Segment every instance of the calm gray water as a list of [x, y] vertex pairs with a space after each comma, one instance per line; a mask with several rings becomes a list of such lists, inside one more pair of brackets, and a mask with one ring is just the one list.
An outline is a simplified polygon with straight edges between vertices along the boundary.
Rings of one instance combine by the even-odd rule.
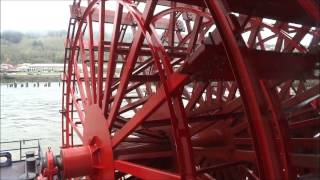
[[[61, 117], [59, 111], [61, 108], [61, 88], [57, 82], [55, 83], [51, 83], [51, 87], [44, 87], [44, 83], [40, 83], [40, 87], [33, 87], [33, 84], [29, 83], [29, 87], [20, 87], [20, 83], [18, 83], [18, 88], [9, 87], [5, 84], [1, 84], [1, 125], [1, 136], [0, 138], [1, 142], [34, 138], [41, 138], [41, 145], [43, 149], [51, 146], [55, 154], [59, 153], [59, 148], [61, 140]], [[0, 148], [3, 149], [4, 145]]]

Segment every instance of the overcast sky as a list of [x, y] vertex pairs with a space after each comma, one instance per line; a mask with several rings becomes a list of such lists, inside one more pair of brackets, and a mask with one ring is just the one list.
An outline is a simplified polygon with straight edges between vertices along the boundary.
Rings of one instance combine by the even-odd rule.
[[51, 30], [66, 30], [68, 25], [68, 21], [70, 16], [69, 6], [73, 2], [70, 0], [0, 0], [1, 10], [1, 27], [0, 25], [1, 31], [12, 30], [24, 32], [39, 32]]

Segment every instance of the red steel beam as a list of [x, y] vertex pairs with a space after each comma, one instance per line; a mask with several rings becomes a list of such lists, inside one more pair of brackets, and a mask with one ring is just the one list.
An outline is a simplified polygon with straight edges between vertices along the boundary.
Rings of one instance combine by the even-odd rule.
[[[76, 32], [73, 43], [71, 46], [72, 48], [70, 53], [70, 57], [69, 57], [67, 73], [65, 74], [66, 78], [66, 85], [67, 83], [66, 92], [66, 101], [65, 101], [67, 104], [66, 111], [66, 115], [67, 115], [71, 112], [69, 104], [70, 102], [70, 97], [72, 89], [71, 86], [72, 86], [71, 84], [73, 68], [74, 60], [76, 56], [76, 48], [75, 48], [78, 42], [83, 24], [83, 21], [80, 21], [78, 24]], [[83, 15], [85, 18], [89, 13], [89, 11], [94, 5], [97, 1], [98, 0], [92, 0], [88, 7], [85, 11]], [[66, 130], [67, 137], [66, 142], [66, 146], [70, 146], [69, 137], [69, 127], [67, 127]], [[69, 121], [73, 119], [67, 119], [68, 123], [67, 124], [72, 123]]]
[[[255, 163], [255, 152], [251, 150], [229, 149], [231, 148], [225, 147], [221, 147], [217, 148], [194, 148], [195, 154], [198, 156], [204, 156], [210, 159], [229, 161], [231, 160], [234, 161], [241, 161]], [[319, 169], [319, 164], [320, 158], [319, 154], [308, 154], [296, 153], [292, 153], [289, 155], [292, 162], [293, 166], [298, 167], [306, 168]], [[269, 174], [268, 176], [267, 174], [266, 178], [270, 178]], [[262, 178], [264, 177], [259, 177]]]
[[263, 97], [262, 89], [259, 85], [258, 79], [251, 65], [245, 57], [244, 59], [229, 23], [225, 15], [217, 1], [211, 0], [206, 0], [206, 4], [214, 18], [216, 25], [224, 44], [225, 49], [228, 55], [228, 59], [231, 66], [239, 87], [244, 108], [248, 117], [249, 122], [252, 135], [255, 139], [255, 143], [254, 143], [260, 176], [263, 180], [268, 177], [271, 179], [289, 179], [289, 168], [284, 172], [280, 170], [282, 165], [282, 160], [286, 164], [288, 164], [287, 159], [281, 159], [278, 154], [277, 146], [272, 139], [272, 133], [271, 124], [266, 123], [268, 121], [262, 111], [262, 109], [266, 109], [266, 101]]
[[297, 0], [300, 5], [302, 6], [306, 13], [318, 23], [320, 22], [320, 15], [319, 4], [315, 1], [317, 0]]
[[115, 169], [119, 170], [119, 171], [127, 173], [133, 175], [142, 179], [150, 179], [148, 178], [156, 179], [161, 180], [159, 179], [174, 180], [178, 180], [180, 179], [179, 175], [174, 174], [172, 173], [166, 172], [151, 168], [143, 166], [128, 162], [120, 160], [115, 160], [114, 163]]
[[[257, 73], [257, 77], [261, 79], [276, 79], [280, 80], [293, 79], [299, 79], [302, 75], [308, 79], [318, 79], [314, 74], [314, 70], [316, 69], [317, 59], [317, 54], [286, 53], [258, 50], [242, 50], [241, 52], [246, 55], [247, 60], [250, 63]], [[197, 78], [217, 80], [231, 81], [235, 80], [231, 69], [227, 62], [228, 62], [228, 58], [221, 45], [201, 45], [196, 52], [191, 55], [183, 66], [181, 71], [182, 73], [191, 74]], [[216, 69], [216, 71], [210, 71], [210, 69]], [[217, 55], [220, 58], [215, 58]], [[216, 56], [212, 56], [214, 53]]]
[[99, 35], [98, 54], [98, 83], [97, 92], [98, 98], [97, 96], [99, 106], [102, 107], [103, 91], [103, 69], [105, 53], [104, 52], [105, 31], [105, 0], [101, 0], [100, 4], [99, 19]]
[[[124, 127], [123, 127], [117, 132], [115, 134], [112, 139], [112, 145], [114, 148], [125, 138], [132, 132], [145, 120], [164, 102], [166, 98], [165, 93], [163, 88], [161, 88], [155, 93], [157, 94], [152, 95], [149, 99], [144, 105], [135, 115], [130, 121], [126, 123]], [[168, 82], [169, 92], [173, 93], [180, 87], [185, 83], [188, 77], [184, 75], [176, 73], [174, 73], [168, 78]]]
[[91, 105], [93, 101], [91, 87], [90, 89], [89, 74], [87, 64], [85, 63], [86, 57], [85, 51], [84, 48], [83, 35], [81, 35], [79, 39], [80, 49], [81, 58], [82, 62], [82, 66], [84, 78], [85, 81], [86, 95], [88, 101], [88, 105]]
[[[126, 63], [123, 68], [124, 68], [124, 70], [120, 79], [120, 82], [114, 102], [109, 114], [108, 118], [107, 122], [108, 120], [109, 127], [112, 127], [112, 125], [114, 121], [119, 109], [126, 89], [129, 82], [129, 76], [130, 76], [132, 72], [138, 56], [138, 51], [143, 43], [144, 38], [143, 34], [143, 30], [139, 28], [135, 35], [130, 52], [129, 53], [126, 58]], [[146, 26], [150, 23], [152, 15], [156, 5], [157, 1], [149, 1], [146, 5], [145, 10], [142, 16], [142, 17], [145, 21]]]
[[[316, 2], [316, 0], [286, 0], [268, 1], [246, 0], [223, 0], [222, 2], [227, 8], [228, 6], [227, 12], [233, 12], [251, 16], [279, 20], [283, 22], [289, 22], [314, 26], [319, 22], [319, 3]], [[176, 6], [184, 6], [185, 4], [198, 6], [205, 7], [205, 3], [203, 1], [195, 0], [170, 0], [166, 1], [162, 0], [158, 3], [166, 6], [170, 6], [170, 1], [179, 2]], [[286, 13], [283, 13], [283, 7], [286, 7]], [[303, 8], [302, 10], [301, 5]]]
[[[242, 49], [236, 40], [231, 22], [225, 16], [234, 9], [239, 9], [245, 14], [249, 8], [251, 15], [269, 15], [270, 7], [276, 7], [275, 17], [279, 19], [291, 18], [295, 22], [297, 17], [286, 17], [288, 14], [278, 14], [278, 7], [288, 0], [280, 0], [272, 4], [266, 3], [265, 11], [259, 6], [259, 2], [252, 0], [234, 0], [231, 5], [231, 0], [216, 1], [212, 0], [199, 1], [191, 0], [186, 1], [178, 0], [177, 2], [201, 6], [207, 5], [215, 20], [216, 25], [223, 41], [223, 45], [202, 45], [199, 49], [194, 49], [199, 37], [202, 26], [202, 16], [192, 15], [191, 19], [195, 22], [192, 30], [190, 22], [186, 22], [188, 27], [188, 35], [181, 36], [177, 35], [180, 44], [174, 48], [175, 42], [175, 13], [171, 13], [170, 20], [160, 18], [155, 24], [155, 28], [169, 29], [169, 46], [165, 49], [169, 52], [160, 54], [164, 49], [158, 40], [152, 22], [152, 14], [157, 2], [180, 7], [180, 3], [161, 1], [147, 1], [144, 14], [136, 13], [141, 22], [132, 44], [118, 43], [118, 39], [121, 35], [120, 24], [136, 25], [128, 13], [123, 13], [121, 4], [115, 13], [111, 11], [104, 11], [104, 0], [100, 4], [100, 17], [96, 16], [97, 11], [94, 7], [90, 14], [83, 8], [77, 11], [72, 7], [73, 18], [79, 15], [89, 18], [89, 45], [91, 69], [91, 78], [83, 64], [84, 73], [82, 78], [77, 65], [77, 53], [80, 49], [83, 62], [85, 58], [83, 40], [81, 34], [83, 21], [80, 21], [75, 43], [72, 47], [72, 58], [67, 72], [74, 72], [77, 81], [71, 79], [72, 73], [67, 75], [67, 100], [73, 100], [81, 120], [84, 118], [80, 103], [74, 93], [74, 83], [78, 84], [82, 101], [84, 108], [98, 97], [98, 104], [102, 104], [103, 111], [108, 118], [107, 122], [111, 131], [114, 135], [110, 142], [116, 156], [121, 159], [114, 162], [116, 169], [143, 179], [150, 177], [164, 179], [194, 178], [194, 174], [190, 173], [196, 164], [193, 160], [193, 154], [207, 157], [211, 160], [235, 161], [245, 161], [253, 163], [257, 160], [261, 179], [269, 178], [274, 179], [280, 178], [289, 179], [291, 171], [286, 164], [291, 163], [298, 167], [317, 168], [316, 162], [320, 159], [320, 155], [309, 153], [293, 154], [287, 150], [283, 153], [284, 138], [280, 139], [276, 131], [278, 124], [273, 122], [279, 119], [277, 115], [280, 105], [291, 110], [305, 105], [318, 96], [319, 84], [308, 90], [301, 81], [293, 97], [283, 95], [281, 101], [275, 103], [268, 89], [277, 86], [267, 87], [266, 83], [259, 80], [270, 79], [280, 81], [291, 79], [284, 88], [282, 94], [287, 94], [293, 85], [292, 80], [296, 78], [300, 80], [302, 73], [306, 79], [314, 79], [313, 72], [316, 62], [316, 55], [311, 55], [299, 42], [311, 29], [297, 29], [292, 32], [299, 32], [291, 39], [283, 38], [280, 33], [285, 27], [273, 27], [272, 31], [280, 34], [262, 39], [259, 27], [252, 34], [249, 46], [254, 48], [256, 39], [260, 40], [259, 44], [264, 50], [264, 42], [278, 36], [276, 50], [281, 51], [281, 46], [284, 40], [284, 49], [289, 53]], [[220, 128], [219, 123], [207, 122], [224, 119], [225, 127], [230, 126], [230, 133], [235, 135], [251, 127], [251, 138], [243, 139], [235, 138], [233, 142], [243, 145], [248, 145], [250, 150], [242, 150], [231, 147], [204, 148], [190, 147], [189, 129], [196, 135], [208, 131], [205, 126]], [[181, 176], [121, 160], [135, 160], [174, 157], [182, 168]], [[97, 92], [93, 91], [93, 97], [86, 99], [83, 86], [83, 79], [86, 86], [87, 96], [90, 88], [89, 78], [94, 89], [96, 82], [92, 20], [100, 21], [100, 38], [98, 46], [98, 87]], [[194, 89], [191, 98], [186, 90], [183, 97], [188, 101], [186, 116], [184, 106], [181, 100], [180, 88], [191, 79], [196, 81], [209, 80], [221, 81], [215, 85], [204, 83], [197, 86], [188, 86]], [[290, 123], [288, 130], [302, 130], [319, 124], [319, 118], [302, 118]], [[169, 135], [176, 147], [176, 154], [159, 141], [169, 139], [156, 131], [169, 132], [169, 128], [160, 126], [169, 124], [171, 119], [173, 132]], [[292, 140], [293, 147], [311, 148], [319, 141], [309, 138], [296, 138]], [[104, 41], [104, 23], [114, 22], [114, 29], [110, 45]], [[155, 95], [151, 90], [142, 99], [143, 94], [140, 90], [141, 86], [149, 82], [157, 83], [157, 89]], [[110, 49], [107, 77], [103, 78], [104, 53]], [[182, 61], [186, 54], [190, 54], [194, 51], [191, 57], [187, 59], [177, 72], [172, 73], [172, 65], [176, 65]], [[115, 64], [124, 62], [120, 79], [114, 78]], [[125, 119], [118, 115], [133, 109], [136, 114], [131, 118]], [[184, 53], [181, 59], [170, 62], [168, 55], [175, 59], [174, 50]], [[82, 139], [82, 135], [71, 118], [67, 115], [67, 120]], [[297, 19], [307, 23], [313, 23], [316, 18], [312, 18], [315, 12], [311, 12], [307, 19]], [[197, 116], [208, 111], [221, 110], [217, 114], [210, 116]], [[137, 91], [137, 96], [126, 99], [126, 95], [132, 90]], [[297, 44], [301, 49], [297, 49], [309, 54], [299, 54], [291, 53], [295, 49]], [[166, 114], [153, 121], [150, 117], [159, 112]], [[127, 54], [126, 60], [117, 61], [117, 54]], [[188, 122], [201, 122], [202, 127], [193, 125], [189, 128]], [[289, 5], [289, 15], [298, 3], [295, 2]], [[121, 108], [121, 103], [125, 98], [129, 104]], [[243, 116], [242, 104], [247, 114], [248, 122]], [[143, 45], [144, 35], [147, 39], [149, 48]], [[304, 9], [314, 8], [306, 1]], [[158, 66], [158, 73], [152, 65], [155, 60]], [[180, 45], [184, 45], [189, 42], [187, 49], [180, 49]], [[241, 94], [240, 99], [235, 95], [239, 87]], [[146, 60], [140, 56], [151, 56], [155, 58]], [[250, 7], [240, 7], [241, 3], [250, 4]], [[182, 13], [184, 20], [188, 21], [187, 13]], [[202, 96], [206, 90], [207, 99], [202, 100]], [[234, 81], [230, 87], [224, 81]], [[231, 128], [231, 124], [239, 120], [240, 122]], [[229, 93], [228, 97], [223, 97], [227, 89]], [[152, 72], [144, 73], [149, 66]], [[141, 58], [142, 64], [137, 63], [137, 58]], [[267, 109], [273, 113], [270, 119]], [[108, 106], [113, 100], [113, 105], [110, 110]], [[162, 62], [157, 59], [156, 55], [161, 57]], [[137, 81], [141, 83], [133, 83], [128, 87], [129, 83]], [[292, 162], [285, 156], [287, 152]], [[102, 84], [105, 80], [104, 94]], [[138, 111], [137, 106], [144, 105]], [[136, 138], [128, 137], [132, 133]], [[142, 146], [136, 145], [139, 143], [147, 144]], [[249, 169], [243, 166], [247, 174]], [[112, 96], [117, 87], [117, 94]], [[201, 143], [211, 142], [206, 139]], [[194, 106], [200, 103], [200, 108]], [[188, 170], [188, 176], [183, 175]], [[255, 21], [251, 26], [256, 27]], [[88, 9], [93, 8], [90, 3]], [[213, 139], [218, 137], [209, 135]], [[154, 49], [158, 50], [155, 56]], [[170, 103], [168, 108], [165, 103]], [[147, 129], [152, 126], [157, 128]], [[162, 71], [162, 65], [166, 71]], [[163, 85], [159, 86], [162, 81]]]
[[93, 99], [93, 103], [96, 103], [97, 101], [97, 95], [96, 78], [95, 62], [94, 47], [94, 41], [93, 30], [92, 17], [92, 13], [89, 13], [87, 18], [88, 28], [88, 39], [89, 37], [88, 43], [85, 44], [88, 45], [89, 53], [90, 70], [91, 80]]
[[109, 99], [111, 94], [112, 94], [112, 88], [111, 90], [112, 81], [115, 71], [116, 67], [117, 51], [118, 41], [120, 34], [120, 27], [122, 15], [123, 8], [122, 4], [119, 4], [118, 2], [117, 7], [116, 14], [114, 18], [113, 29], [112, 34], [112, 38], [110, 47], [109, 60], [107, 69], [107, 73], [106, 77], [107, 79], [105, 82], [105, 87], [103, 101], [103, 105], [102, 110], [105, 116], [106, 115], [107, 115], [109, 103]]
[[[127, 13], [126, 12], [122, 12], [120, 21], [121, 20], [119, 24], [132, 26], [136, 26], [136, 25], [131, 16]], [[80, 9], [76, 8], [78, 7], [74, 5], [70, 5], [70, 10], [71, 18], [75, 18], [80, 15], [82, 17], [86, 7], [80, 7]], [[105, 15], [104, 22], [114, 24], [114, 18], [117, 11], [107, 10], [106, 9], [104, 13]], [[164, 18], [161, 18], [163, 19], [159, 19], [156, 24], [155, 22], [155, 27], [158, 29], [167, 29], [168, 20]], [[100, 22], [99, 19], [99, 14], [98, 10], [94, 9], [91, 16], [91, 22]], [[184, 30], [183, 26], [176, 26], [175, 30], [184, 31]], [[183, 24], [180, 20], [176, 20], [178, 21], [178, 24]]]

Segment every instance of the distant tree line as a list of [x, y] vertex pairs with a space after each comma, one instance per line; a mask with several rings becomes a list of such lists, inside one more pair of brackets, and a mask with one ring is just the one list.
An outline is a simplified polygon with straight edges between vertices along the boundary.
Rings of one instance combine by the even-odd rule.
[[21, 32], [13, 31], [5, 31], [1, 33], [1, 39], [8, 41], [12, 43], [18, 43], [22, 40], [23, 34]]
[[62, 30], [60, 31], [38, 32], [33, 32], [23, 33], [15, 31], [5, 31], [1, 32], [0, 36], [1, 44], [1, 52], [0, 59], [1, 63], [9, 63], [13, 64], [28, 63], [62, 63], [64, 55], [64, 40], [66, 36], [66, 31]]

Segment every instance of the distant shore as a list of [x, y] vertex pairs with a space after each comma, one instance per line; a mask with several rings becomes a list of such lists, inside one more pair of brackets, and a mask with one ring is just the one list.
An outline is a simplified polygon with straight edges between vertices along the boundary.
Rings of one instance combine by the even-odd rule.
[[47, 73], [26, 73], [18, 72], [16, 73], [0, 73], [1, 81], [1, 83], [5, 83], [20, 82], [56, 82], [60, 81], [60, 79], [61, 73], [57, 72]]

